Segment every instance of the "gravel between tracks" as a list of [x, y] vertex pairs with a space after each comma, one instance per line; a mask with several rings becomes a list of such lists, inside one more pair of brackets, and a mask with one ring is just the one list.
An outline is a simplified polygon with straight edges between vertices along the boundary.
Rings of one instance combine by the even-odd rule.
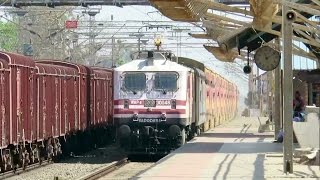
[[143, 171], [151, 167], [154, 163], [152, 162], [131, 162], [126, 165], [113, 172], [112, 172], [106, 176], [99, 179], [100, 180], [118, 180], [129, 179], [133, 177]]
[[[99, 148], [80, 156], [76, 156], [72, 158], [55, 163], [26, 172], [19, 175], [16, 175], [6, 179], [9, 180], [33, 180], [37, 179], [42, 180], [52, 180], [57, 177], [61, 180], [68, 180], [66, 179], [74, 180], [91, 172], [99, 168], [110, 164], [125, 157], [125, 155], [121, 149], [114, 145], [110, 145], [103, 148]], [[0, 179], [2, 179], [1, 174]]]

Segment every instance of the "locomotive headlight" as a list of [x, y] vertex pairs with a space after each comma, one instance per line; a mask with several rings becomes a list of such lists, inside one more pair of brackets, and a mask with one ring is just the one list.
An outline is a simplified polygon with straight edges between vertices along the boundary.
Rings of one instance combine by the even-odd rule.
[[172, 99], [171, 102], [171, 109], [176, 109], [176, 99]]
[[164, 113], [162, 113], [160, 117], [161, 121], [165, 121], [166, 119], [166, 114]]
[[124, 100], [124, 107], [125, 109], [129, 109], [129, 100], [125, 99], [127, 100]]
[[133, 120], [136, 121], [138, 120], [138, 114], [134, 113], [136, 114], [133, 114]]

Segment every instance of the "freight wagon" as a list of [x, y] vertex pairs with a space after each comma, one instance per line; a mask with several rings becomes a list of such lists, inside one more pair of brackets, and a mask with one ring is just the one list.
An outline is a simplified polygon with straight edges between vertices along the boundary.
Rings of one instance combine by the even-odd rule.
[[83, 151], [95, 145], [99, 145], [109, 138], [111, 140], [111, 131], [113, 114], [112, 107], [113, 93], [112, 89], [113, 75], [113, 71], [109, 69], [96, 68], [65, 62], [50, 60], [34, 61], [28, 57], [23, 56], [11, 53], [0, 52], [0, 101], [1, 111], [0, 120], [1, 126], [0, 131], [1, 137], [0, 141], [1, 145], [1, 159], [0, 163], [2, 171], [6, 171], [11, 169], [15, 169], [19, 166], [25, 167], [29, 163], [41, 162], [44, 158], [52, 159], [62, 153], [68, 153], [72, 152]]

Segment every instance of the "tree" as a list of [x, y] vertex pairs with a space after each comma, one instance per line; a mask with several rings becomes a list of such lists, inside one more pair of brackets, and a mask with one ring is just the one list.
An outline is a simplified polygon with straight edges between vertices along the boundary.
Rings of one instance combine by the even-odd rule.
[[[34, 59], [57, 59], [62, 60], [67, 59], [70, 55], [70, 49], [67, 45], [71, 41], [67, 39], [69, 34], [65, 28], [65, 22], [72, 14], [72, 8], [65, 7], [61, 7], [53, 9], [46, 7], [27, 7], [22, 9], [27, 12], [24, 16], [18, 16], [18, 14], [13, 13], [12, 16], [14, 22], [19, 25], [17, 26], [18, 36], [18, 44], [21, 46], [25, 45], [29, 45], [32, 49], [33, 52], [31, 53]], [[18, 50], [23, 49], [20, 46]], [[23, 51], [18, 53], [23, 54]]]
[[18, 36], [18, 31], [16, 25], [10, 22], [1, 22], [0, 20], [0, 48], [1, 50], [10, 51], [15, 51], [16, 46], [17, 46], [18, 41], [17, 34]]

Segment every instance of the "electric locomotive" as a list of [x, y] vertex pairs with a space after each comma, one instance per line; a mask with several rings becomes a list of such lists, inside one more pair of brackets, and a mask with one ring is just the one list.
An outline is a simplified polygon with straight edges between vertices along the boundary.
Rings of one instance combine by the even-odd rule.
[[117, 130], [117, 139], [121, 146], [131, 155], [144, 154], [151, 154], [164, 155], [181, 146], [189, 139], [231, 118], [235, 115], [237, 98], [237, 91], [236, 86], [206, 68], [203, 63], [187, 58], [177, 58], [169, 51], [159, 50], [159, 45], [157, 50], [138, 52], [132, 55], [132, 61], [125, 64], [114, 69], [114, 124]]
[[117, 127], [117, 135], [121, 145], [131, 153], [165, 154], [185, 143], [186, 135], [185, 127], [190, 124], [189, 110], [187, 102], [187, 82], [190, 69], [175, 62], [175, 58], [171, 52], [167, 51], [143, 51], [133, 55], [133, 61], [114, 69], [114, 122]]

